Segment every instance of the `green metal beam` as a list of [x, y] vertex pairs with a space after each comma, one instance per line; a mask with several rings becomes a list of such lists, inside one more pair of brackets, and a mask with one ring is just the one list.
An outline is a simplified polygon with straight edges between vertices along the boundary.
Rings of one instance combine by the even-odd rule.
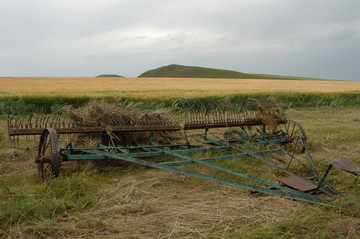
[[201, 160], [191, 157], [183, 155], [180, 154], [172, 151], [166, 150], [162, 148], [163, 149], [158, 149], [160, 150], [167, 154], [177, 157], [192, 161], [195, 163], [197, 163], [226, 172], [230, 174], [235, 175], [248, 180], [254, 181], [254, 182], [262, 184], [266, 186], [271, 187], [291, 193], [295, 195], [312, 198], [312, 196], [293, 189], [286, 187], [284, 187], [278, 184], [272, 183], [262, 179], [251, 176], [250, 175], [234, 171], [227, 168], [222, 167], [218, 165], [212, 164], [205, 161]]
[[[92, 160], [90, 159], [93, 159], [87, 154], [80, 154], [85, 151], [89, 152], [91, 151], [98, 150], [99, 149], [81, 148], [62, 148], [60, 153], [66, 156], [66, 161]], [[183, 153], [193, 153], [204, 152], [208, 150], [212, 151], [223, 150], [228, 150], [231, 148], [227, 146], [222, 146], [220, 147], [209, 147], [186, 149], [176, 150], [176, 152]], [[130, 155], [133, 157], [139, 158], [144, 157], [153, 157], [162, 156], [166, 155], [163, 152], [159, 151], [148, 151], [150, 152], [130, 153], [125, 153]], [[107, 147], [105, 148], [101, 148], [101, 150], [110, 151], [116, 150], [123, 149], [123, 147]], [[97, 156], [93, 158], [96, 160], [101, 159], [101, 157]], [[106, 159], [108, 158], [104, 158], [102, 159]], [[155, 145], [154, 147], [151, 148], [155, 148]]]
[[324, 205], [329, 206], [331, 202], [330, 201], [318, 199], [310, 196], [296, 195], [286, 192], [278, 191], [271, 189], [250, 185], [238, 182], [216, 177], [203, 174], [182, 169], [160, 164], [147, 161], [135, 158], [128, 155], [120, 155], [102, 151], [100, 150], [94, 150], [88, 151], [84, 150], [84, 152], [105, 156], [111, 158], [118, 159], [126, 161], [133, 163], [155, 168], [157, 168], [179, 173], [196, 177], [225, 184], [239, 187], [251, 190], [251, 191], [255, 191], [284, 197], [314, 203], [320, 204]]
[[[211, 158], [203, 159], [199, 159], [202, 161], [211, 162], [230, 159], [242, 157], [244, 157], [250, 156], [251, 155], [247, 153], [243, 153], [241, 154], [237, 154], [221, 156]], [[195, 163], [195, 162], [187, 160], [185, 161], [169, 162], [159, 163], [161, 164], [171, 166], [178, 166], [191, 164]], [[256, 153], [265, 154], [270, 154], [278, 152], [281, 152], [277, 150], [269, 150], [265, 151], [260, 151]]]
[[[236, 149], [242, 152], [248, 153], [250, 155], [268, 164], [268, 165], [276, 167], [290, 175], [295, 176], [301, 177], [303, 179], [309, 182], [314, 183], [314, 182], [305, 177], [296, 174], [292, 172], [284, 166], [276, 163], [260, 154], [259, 154], [255, 151], [248, 150], [243, 147], [239, 145], [236, 146], [230, 145], [225, 141], [221, 142], [208, 138], [206, 140], [218, 145], [228, 146], [234, 149]], [[320, 189], [326, 191], [327, 193], [327, 189], [331, 190], [332, 194], [338, 195], [341, 194], [341, 193], [329, 185], [325, 183], [324, 182], [322, 188]], [[275, 145], [279, 151], [280, 149], [284, 154], [289, 153], [277, 144], [273, 144], [271, 145]], [[311, 171], [316, 174], [318, 172]], [[307, 153], [310, 154], [310, 152]], [[307, 148], [306, 149], [308, 152]]]

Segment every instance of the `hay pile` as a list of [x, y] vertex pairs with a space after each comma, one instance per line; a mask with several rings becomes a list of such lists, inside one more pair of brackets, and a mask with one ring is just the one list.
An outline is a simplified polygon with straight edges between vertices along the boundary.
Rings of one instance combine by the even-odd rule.
[[138, 109], [133, 106], [127, 106], [121, 107], [115, 103], [111, 103], [101, 100], [92, 100], [87, 104], [70, 112], [70, 117], [74, 124], [80, 127], [90, 127], [101, 126], [108, 127], [107, 135], [91, 134], [86, 134], [80, 135], [77, 141], [83, 146], [90, 147], [95, 147], [100, 144], [107, 145], [120, 145], [122, 146], [144, 144], [149, 144], [152, 139], [161, 144], [168, 143], [179, 138], [180, 136], [178, 132], [171, 132], [167, 131], [159, 132], [111, 132], [111, 126], [159, 126], [172, 125], [177, 122], [173, 120], [167, 112], [153, 112], [143, 113]]
[[262, 124], [267, 126], [272, 132], [276, 131], [276, 129], [278, 126], [279, 125], [276, 118], [267, 111], [265, 110], [260, 106], [259, 106], [256, 112], [256, 119], [260, 120], [262, 123]]
[[254, 99], [251, 100], [255, 102], [256, 106], [257, 104], [256, 111], [256, 119], [260, 120], [262, 123], [264, 125], [273, 132], [275, 132], [278, 126], [278, 121], [286, 119], [286, 116], [285, 111], [283, 107], [279, 101], [272, 97], [269, 97], [261, 101]]
[[88, 102], [88, 104], [74, 110], [70, 112], [70, 117], [74, 122], [78, 126], [90, 127], [97, 126], [128, 126], [135, 125], [140, 113], [134, 108], [129, 107], [125, 108], [121, 108], [114, 104], [105, 101], [97, 100], [93, 100]]

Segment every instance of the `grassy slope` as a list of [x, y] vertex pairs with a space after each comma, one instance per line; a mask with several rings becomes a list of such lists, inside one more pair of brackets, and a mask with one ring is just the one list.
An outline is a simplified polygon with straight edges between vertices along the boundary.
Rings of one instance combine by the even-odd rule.
[[311, 78], [300, 77], [284, 76], [270, 75], [262, 74], [253, 74], [245, 73], [234, 71], [218, 69], [209, 68], [192, 66], [188, 66], [178, 65], [173, 64], [171, 65], [165, 66], [144, 72], [138, 77], [182, 77], [205, 78], [233, 78], [238, 79], [236, 78], [243, 79], [280, 79], [303, 80], [321, 80], [323, 79]]

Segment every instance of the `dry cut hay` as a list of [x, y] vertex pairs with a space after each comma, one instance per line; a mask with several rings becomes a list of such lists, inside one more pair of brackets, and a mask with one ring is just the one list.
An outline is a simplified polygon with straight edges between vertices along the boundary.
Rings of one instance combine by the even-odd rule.
[[272, 97], [269, 97], [261, 101], [257, 99], [250, 99], [257, 105], [256, 114], [256, 119], [261, 121], [263, 125], [267, 126], [271, 131], [271, 132], [275, 132], [279, 124], [278, 121], [286, 119], [285, 111], [283, 107], [279, 101]]
[[101, 100], [92, 100], [85, 105], [74, 110], [70, 112], [70, 116], [77, 126], [82, 126], [129, 126], [134, 125], [139, 117], [140, 113], [135, 109], [130, 107], [122, 108], [119, 107], [115, 104], [111, 103]]
[[[117, 183], [116, 187], [106, 187], [103, 196], [89, 212], [78, 214], [74, 217], [65, 218], [59, 225], [66, 234], [75, 237], [91, 234], [93, 238], [101, 237], [110, 238], [115, 235], [119, 238], [208, 238], [212, 230], [221, 234], [229, 230], [240, 229], [252, 226], [276, 222], [290, 216], [301, 208], [301, 204], [287, 199], [270, 196], [262, 196], [254, 197], [225, 187], [220, 191], [205, 191], [200, 187], [191, 186], [184, 188], [187, 183], [186, 176], [167, 172], [149, 171], [146, 175], [135, 180], [132, 175], [125, 176]], [[95, 231], [93, 226], [86, 222], [95, 218], [103, 222]], [[181, 187], [165, 186], [170, 183], [176, 184]]]
[[269, 112], [265, 110], [260, 106], [259, 106], [256, 112], [256, 118], [262, 122], [262, 124], [266, 125], [272, 132], [274, 132], [278, 126], [278, 122], [277, 121]]
[[149, 112], [144, 114], [138, 109], [133, 106], [127, 106], [119, 107], [119, 105], [101, 100], [92, 100], [85, 106], [75, 109], [70, 113], [70, 117], [78, 126], [85, 127], [103, 126], [108, 127], [107, 133], [106, 135], [92, 134], [84, 134], [79, 136], [78, 141], [81, 146], [90, 147], [95, 147], [100, 144], [109, 145], [119, 145], [123, 146], [143, 144], [149, 144], [153, 140], [159, 143], [168, 143], [180, 137], [179, 133], [169, 132], [170, 131], [156, 132], [115, 132], [111, 131], [111, 126], [163, 126], [176, 124], [167, 112]]

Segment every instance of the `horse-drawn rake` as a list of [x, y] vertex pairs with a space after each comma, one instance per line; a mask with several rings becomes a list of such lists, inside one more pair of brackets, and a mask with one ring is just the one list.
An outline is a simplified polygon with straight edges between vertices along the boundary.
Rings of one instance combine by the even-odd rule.
[[[330, 195], [340, 195], [341, 193], [327, 183], [325, 179], [333, 166], [354, 174], [360, 173], [360, 167], [347, 160], [331, 161], [327, 170], [324, 174], [320, 174], [312, 157], [307, 144], [307, 137], [303, 128], [298, 122], [286, 118], [282, 111], [274, 104], [260, 104], [255, 100], [217, 100], [183, 99], [174, 101], [173, 109], [177, 111], [177, 115], [182, 114], [183, 123], [154, 113], [156, 120], [148, 114], [136, 119], [122, 121], [114, 119], [109, 123], [97, 122], [85, 123], [81, 121], [66, 120], [53, 116], [32, 117], [28, 120], [19, 120], [9, 119], [9, 135], [13, 137], [35, 135], [40, 135], [38, 154], [35, 160], [38, 167], [38, 174], [40, 182], [45, 182], [50, 178], [59, 176], [61, 165], [65, 162], [91, 160], [108, 162], [119, 160], [152, 168], [156, 168], [242, 188], [255, 192], [281, 196], [288, 198], [320, 204], [329, 205], [331, 201], [318, 197], [318, 193], [323, 192]], [[99, 139], [97, 147], [79, 147], [73, 141], [61, 148], [59, 137], [67, 134], [94, 137]], [[273, 175], [277, 175], [277, 179], [270, 181], [260, 178], [269, 171]], [[197, 158], [203, 152], [218, 152], [215, 157]], [[173, 137], [170, 142], [159, 140], [163, 135], [167, 135], [177, 133], [177, 137]], [[159, 162], [159, 158], [165, 156], [180, 159], [179, 161]], [[245, 169], [247, 165], [255, 165], [258, 176], [252, 176], [253, 171]], [[238, 165], [234, 167], [225, 167], [226, 162], [233, 162], [227, 165]], [[202, 165], [200, 167], [186, 166], [192, 164]]]

